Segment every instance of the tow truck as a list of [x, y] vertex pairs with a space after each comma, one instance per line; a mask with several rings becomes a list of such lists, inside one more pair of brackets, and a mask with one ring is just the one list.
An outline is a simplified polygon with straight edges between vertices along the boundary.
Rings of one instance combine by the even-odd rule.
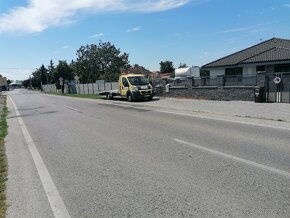
[[149, 80], [146, 76], [139, 74], [128, 74], [126, 75], [121, 75], [119, 78], [118, 85], [118, 89], [116, 90], [111, 90], [100, 92], [99, 95], [105, 95], [107, 100], [111, 100], [117, 97], [121, 98], [125, 98], [130, 102], [137, 100], [146, 100], [144, 99], [152, 100], [154, 95], [154, 91], [152, 86], [149, 81]]

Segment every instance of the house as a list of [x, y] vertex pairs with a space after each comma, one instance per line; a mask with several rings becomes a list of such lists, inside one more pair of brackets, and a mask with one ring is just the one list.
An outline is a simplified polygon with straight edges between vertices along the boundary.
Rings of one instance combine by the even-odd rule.
[[128, 70], [123, 73], [128, 74], [142, 74], [148, 76], [149, 76], [153, 73], [151, 72], [143, 67], [144, 66], [140, 66], [136, 64], [132, 66], [128, 69]]
[[275, 73], [290, 73], [290, 39], [272, 38], [272, 39], [262, 42], [258, 44], [222, 58], [202, 66], [202, 70], [208, 71], [211, 77], [215, 77], [219, 75], [230, 76], [242, 76], [255, 75], [260, 72], [272, 74]]

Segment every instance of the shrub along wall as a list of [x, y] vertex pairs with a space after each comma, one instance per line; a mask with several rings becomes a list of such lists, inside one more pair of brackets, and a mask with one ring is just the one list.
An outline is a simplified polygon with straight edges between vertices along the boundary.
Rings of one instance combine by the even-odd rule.
[[164, 92], [164, 96], [167, 97], [187, 97], [197, 99], [213, 100], [230, 101], [254, 101], [254, 88], [256, 87], [247, 87], [243, 86], [239, 87], [231, 87], [227, 86], [229, 87], [200, 87], [186, 88], [174, 87], [170, 88], [169, 92]]

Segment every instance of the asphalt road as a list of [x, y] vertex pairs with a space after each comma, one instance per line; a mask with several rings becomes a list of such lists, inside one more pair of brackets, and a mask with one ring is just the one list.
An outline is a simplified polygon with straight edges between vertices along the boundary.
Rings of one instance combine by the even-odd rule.
[[18, 118], [22, 119], [31, 138], [28, 144], [33, 142], [53, 182], [65, 209], [71, 217], [289, 217], [290, 211], [290, 138], [289, 129], [283, 129], [259, 126], [242, 123], [202, 118], [163, 112], [156, 108], [116, 101], [94, 100], [86, 100], [41, 94], [24, 90], [15, 90], [8, 93], [18, 109], [19, 115], [9, 99], [9, 135], [7, 141], [7, 152], [9, 164], [8, 197], [9, 204], [8, 217], [54, 217], [56, 213], [51, 199], [46, 196], [51, 194], [44, 188], [45, 186], [29, 150], [22, 133], [23, 125], [19, 125]]

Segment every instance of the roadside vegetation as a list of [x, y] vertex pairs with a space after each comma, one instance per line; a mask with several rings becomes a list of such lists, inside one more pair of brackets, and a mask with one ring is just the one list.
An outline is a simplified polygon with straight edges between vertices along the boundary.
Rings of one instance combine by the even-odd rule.
[[67, 94], [57, 93], [53, 93], [45, 92], [45, 94], [49, 94], [53, 95], [64, 96], [72, 97], [81, 98], [96, 99], [102, 99], [105, 97], [99, 96], [101, 95], [91, 94]]
[[7, 209], [6, 196], [6, 184], [5, 184], [7, 180], [7, 162], [5, 150], [5, 141], [4, 141], [7, 134], [7, 130], [8, 128], [7, 123], [7, 119], [6, 121], [8, 110], [6, 104], [6, 96], [0, 95], [0, 218], [5, 217], [6, 209]]

